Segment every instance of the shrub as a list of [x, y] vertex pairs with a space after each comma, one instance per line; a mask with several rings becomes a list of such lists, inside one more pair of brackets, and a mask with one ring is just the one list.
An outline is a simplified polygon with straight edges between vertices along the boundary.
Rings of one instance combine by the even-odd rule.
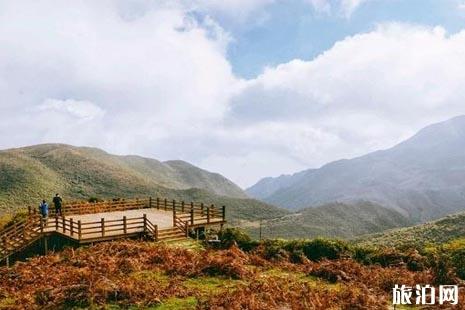
[[0, 218], [0, 230], [7, 228], [23, 220], [27, 217], [28, 214], [25, 212], [19, 212], [12, 215], [8, 214], [1, 217]]
[[242, 230], [237, 228], [228, 228], [219, 232], [218, 236], [221, 242], [221, 246], [224, 248], [229, 248], [235, 244], [241, 249], [245, 251], [250, 251], [258, 245], [258, 242], [252, 241], [249, 235]]
[[441, 285], [453, 284], [457, 282], [455, 271], [452, 265], [452, 261], [448, 254], [441, 248], [431, 255], [430, 259], [430, 263], [431, 267], [434, 277], [434, 284]]
[[373, 251], [368, 254], [366, 258], [369, 264], [378, 264], [384, 267], [401, 265], [405, 262], [404, 259], [405, 256], [394, 248], [383, 248]]
[[302, 249], [305, 256], [309, 259], [314, 261], [318, 261], [325, 258], [328, 259], [337, 259], [341, 257], [348, 252], [348, 246], [344, 242], [337, 240], [331, 240], [318, 238], [313, 240], [305, 242]]
[[269, 259], [282, 260], [287, 258], [288, 256], [288, 251], [286, 251], [284, 247], [285, 247], [286, 242], [283, 240], [264, 240], [266, 241], [262, 241], [261, 245], [262, 249], [262, 255], [263, 255], [265, 259]]
[[352, 258], [358, 262], [367, 265], [372, 263], [371, 259], [373, 254], [375, 253], [375, 249], [370, 248], [366, 247], [353, 247], [352, 250]]
[[457, 276], [461, 278], [461, 279], [465, 279], [465, 248], [461, 248], [463, 249], [458, 249], [452, 252], [451, 255], [451, 261], [453, 266], [455, 267]]

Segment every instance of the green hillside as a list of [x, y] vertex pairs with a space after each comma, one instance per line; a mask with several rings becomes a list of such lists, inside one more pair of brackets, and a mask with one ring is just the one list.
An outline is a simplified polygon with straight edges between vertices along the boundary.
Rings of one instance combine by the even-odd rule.
[[465, 213], [458, 213], [460, 214], [451, 215], [438, 220], [410, 227], [392, 230], [381, 233], [365, 236], [356, 239], [355, 242], [364, 245], [389, 246], [391, 247], [402, 248], [411, 247], [422, 248], [427, 245], [442, 244], [461, 238], [465, 238]]
[[[353, 238], [354, 236], [382, 231], [396, 227], [404, 227], [412, 224], [402, 215], [394, 211], [369, 202], [362, 202], [355, 204], [334, 203], [325, 205], [315, 208], [307, 208], [291, 214], [278, 218], [265, 221], [262, 222], [262, 236], [268, 238], [303, 238], [326, 237], [335, 237], [345, 239]], [[257, 221], [252, 223], [248, 227], [249, 232], [256, 236], [259, 230]]]
[[119, 197], [140, 197], [155, 196], [188, 201], [202, 201], [209, 204], [228, 205], [228, 219], [233, 220], [245, 218], [271, 217], [280, 216], [288, 212], [272, 206], [252, 199], [247, 199], [243, 191], [236, 185], [219, 174], [211, 173], [181, 161], [160, 162], [156, 160], [137, 156], [115, 156], [98, 149], [57, 144], [46, 144], [22, 148], [0, 151], [0, 214], [12, 212], [16, 207], [23, 207], [27, 205], [37, 205], [42, 198], [50, 198], [56, 192], [61, 193], [65, 200], [81, 200], [93, 197], [104, 199]]

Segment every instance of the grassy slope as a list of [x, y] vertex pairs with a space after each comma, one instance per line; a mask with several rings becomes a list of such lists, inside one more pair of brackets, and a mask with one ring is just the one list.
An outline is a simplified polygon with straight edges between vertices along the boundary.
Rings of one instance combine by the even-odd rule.
[[442, 244], [458, 238], [463, 238], [465, 235], [465, 213], [458, 213], [460, 214], [451, 215], [435, 221], [410, 227], [398, 229], [376, 234], [361, 237], [355, 240], [359, 244], [382, 246], [405, 247], [423, 247], [429, 244]]
[[[329, 204], [316, 208], [307, 208], [293, 214], [265, 222], [262, 229], [262, 236], [269, 238], [281, 237], [284, 238], [310, 238], [322, 236], [325, 237], [334, 237], [346, 239], [359, 235], [382, 231], [390, 228], [407, 226], [411, 223], [400, 214], [392, 210], [367, 202], [362, 202], [358, 204], [351, 205], [339, 203]], [[256, 222], [254, 227], [248, 229], [255, 236], [258, 232]]]
[[403, 267], [363, 266], [349, 259], [313, 262], [303, 258], [300, 262], [292, 263], [284, 257], [280, 259], [270, 259], [265, 252], [245, 253], [236, 248], [228, 250], [204, 250], [200, 244], [168, 245], [144, 242], [123, 241], [100, 244], [75, 250], [70, 249], [43, 257], [38, 257], [9, 269], [0, 269], [0, 308], [9, 308], [19, 304], [26, 308], [87, 309], [91, 308], [114, 309], [290, 309], [388, 309], [393, 284], [399, 281], [411, 286], [416, 280], [431, 284], [431, 274], [427, 272], [412, 272]]
[[[10, 150], [0, 151], [0, 214], [11, 211], [16, 207], [28, 205], [35, 205], [43, 198], [48, 198], [57, 192], [61, 193], [66, 200], [79, 200], [91, 197], [105, 198], [124, 197], [138, 197], [155, 196], [188, 201], [202, 201], [209, 204], [226, 205], [228, 213], [228, 220], [248, 218], [255, 219], [264, 214], [269, 217], [277, 217], [288, 212], [252, 199], [229, 197], [224, 197], [210, 191], [218, 181], [217, 191], [222, 194], [231, 192], [233, 196], [243, 197], [237, 186], [220, 175], [207, 172], [185, 163], [177, 161], [165, 164], [155, 160], [134, 156], [115, 156], [93, 148], [81, 148], [64, 145], [53, 145], [49, 144]], [[204, 189], [194, 188], [188, 188], [197, 185], [204, 186]], [[188, 178], [190, 170], [192, 177]]]

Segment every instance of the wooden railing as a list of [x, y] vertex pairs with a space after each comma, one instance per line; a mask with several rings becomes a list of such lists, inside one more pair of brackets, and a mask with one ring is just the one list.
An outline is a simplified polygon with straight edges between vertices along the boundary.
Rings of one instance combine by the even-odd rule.
[[176, 212], [175, 211], [173, 212], [174, 216], [174, 226], [183, 231], [186, 237], [188, 237], [189, 231], [189, 222], [187, 221], [182, 220], [181, 218], [177, 216]]
[[[190, 224], [193, 225], [196, 218], [201, 217], [210, 222], [210, 219], [221, 219], [225, 222], [225, 206], [218, 208], [213, 205], [206, 205], [202, 203], [193, 203], [195, 202], [185, 203], [184, 201], [180, 201], [149, 197], [144, 199], [124, 199], [94, 203], [86, 202], [76, 202], [65, 204], [63, 204], [62, 211], [64, 216], [110, 212], [131, 210], [147, 208], [155, 208], [159, 210], [171, 211], [183, 214], [184, 219], [185, 218], [189, 217], [185, 214], [189, 215]], [[49, 208], [49, 213], [51, 217], [55, 216], [55, 211], [52, 205]], [[37, 208], [29, 207], [29, 214], [37, 213]]]
[[153, 237], [154, 241], [158, 241], [158, 226], [153, 224], [152, 222], [145, 217], [144, 218], [145, 223], [144, 230], [144, 231]]
[[213, 205], [206, 205], [202, 203], [193, 203], [195, 202], [186, 203], [183, 201], [170, 200], [157, 198], [153, 200], [150, 198], [150, 205], [154, 208], [161, 210], [173, 212], [173, 226], [176, 226], [176, 222], [175, 217], [179, 218], [183, 222], [187, 222], [191, 226], [198, 224], [210, 224], [213, 222], [225, 222], [226, 213], [225, 212], [225, 206], [218, 208], [212, 204]]
[[[88, 202], [75, 202], [63, 204], [62, 209], [62, 214], [66, 216], [72, 215], [89, 214], [101, 213], [110, 212], [132, 210], [137, 209], [150, 208], [150, 198], [145, 199], [124, 199], [109, 201], [98, 202], [94, 203]], [[55, 210], [52, 204], [49, 207], [49, 215], [52, 217], [56, 215]], [[38, 212], [38, 208], [27, 207], [29, 214]]]
[[144, 214], [142, 217], [129, 218], [124, 216], [120, 219], [109, 220], [102, 217], [99, 221], [83, 222], [80, 220], [76, 221], [72, 218], [56, 217], [53, 224], [54, 231], [70, 236], [78, 240], [97, 239], [97, 240], [106, 237], [125, 236], [140, 233], [148, 233], [156, 239], [158, 231], [158, 226], [151, 223]]
[[27, 218], [20, 222], [16, 223], [12, 225], [0, 232], [0, 259], [13, 251], [22, 247], [29, 241], [32, 241], [42, 233], [44, 229], [44, 223], [40, 217], [36, 215], [28, 215]]

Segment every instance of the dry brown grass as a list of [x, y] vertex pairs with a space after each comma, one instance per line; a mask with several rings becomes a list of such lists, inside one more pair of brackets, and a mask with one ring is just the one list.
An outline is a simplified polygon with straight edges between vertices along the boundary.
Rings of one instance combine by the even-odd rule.
[[[297, 265], [287, 260], [271, 261], [265, 259], [256, 253], [247, 254], [235, 247], [227, 250], [204, 250], [196, 251], [136, 241], [122, 241], [99, 244], [95, 246], [76, 250], [68, 249], [60, 253], [35, 258], [25, 263], [19, 263], [10, 269], [0, 268], [0, 300], [14, 300], [5, 308], [28, 309], [55, 309], [77, 307], [92, 307], [100, 308], [110, 304], [124, 308], [130, 305], [147, 306], [157, 305], [170, 298], [196, 298], [198, 309], [386, 309], [390, 300], [391, 289], [395, 283], [409, 285], [431, 283], [434, 277], [431, 271], [412, 272], [403, 267], [365, 266], [349, 259], [315, 262], [305, 260]], [[209, 291], [186, 285], [188, 279], [212, 278], [233, 279], [234, 286], [226, 288], [219, 287]], [[276, 270], [296, 275], [290, 276], [275, 274], [264, 276], [267, 270]], [[136, 276], [145, 273], [148, 277]]]

